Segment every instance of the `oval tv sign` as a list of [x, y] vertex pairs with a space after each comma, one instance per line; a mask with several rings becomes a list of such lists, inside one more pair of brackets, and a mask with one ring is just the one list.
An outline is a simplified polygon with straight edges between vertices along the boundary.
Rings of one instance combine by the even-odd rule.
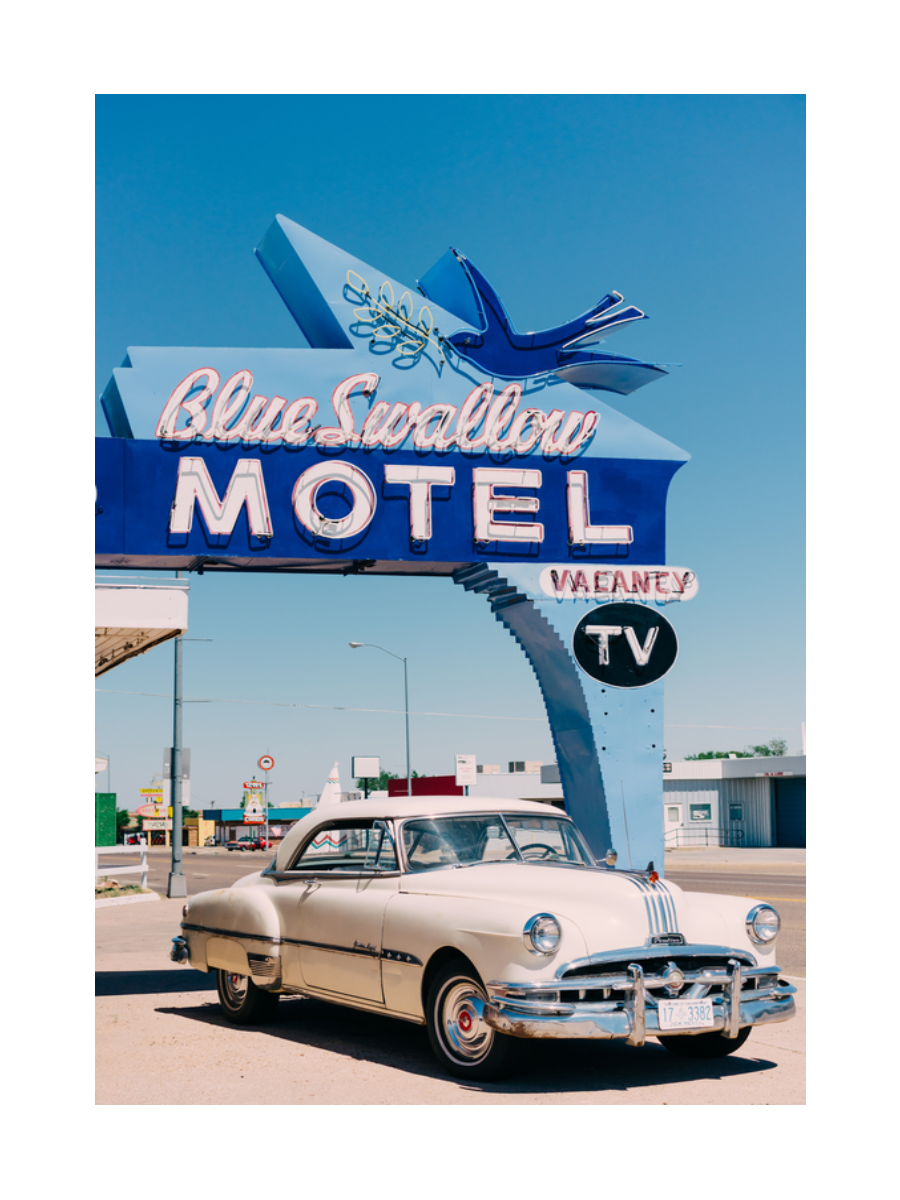
[[612, 603], [597, 607], [580, 620], [573, 634], [573, 653], [581, 669], [592, 678], [610, 687], [627, 688], [646, 686], [658, 680], [670, 670], [677, 658], [678, 644], [674, 628], [664, 616], [648, 606], [630, 603]]

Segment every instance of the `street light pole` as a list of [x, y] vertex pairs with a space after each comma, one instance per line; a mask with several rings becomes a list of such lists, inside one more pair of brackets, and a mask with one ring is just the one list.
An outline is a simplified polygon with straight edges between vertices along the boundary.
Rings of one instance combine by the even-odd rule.
[[408, 682], [407, 659], [394, 653], [379, 645], [366, 643], [350, 642], [350, 647], [355, 649], [367, 646], [378, 649], [402, 662], [404, 671], [404, 709], [405, 721], [406, 755], [407, 794], [412, 797], [409, 722]]

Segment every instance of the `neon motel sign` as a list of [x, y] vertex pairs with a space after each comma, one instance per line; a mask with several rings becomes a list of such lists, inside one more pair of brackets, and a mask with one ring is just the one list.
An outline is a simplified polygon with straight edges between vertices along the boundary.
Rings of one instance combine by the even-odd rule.
[[[669, 483], [689, 456], [603, 399], [626, 396], [667, 374], [663, 366], [612, 353], [606, 340], [647, 317], [613, 291], [573, 321], [536, 333], [518, 333], [495, 290], [469, 260], [452, 249], [411, 289], [282, 217], [275, 219], [256, 253], [308, 343], [307, 350], [132, 347], [101, 397], [111, 436], [97, 439], [97, 566], [117, 568], [211, 570], [301, 570], [446, 575], [485, 597], [525, 650], [539, 679], [553, 734], [566, 802], [598, 852], [606, 852], [612, 828], [604, 794], [620, 767], [600, 767], [598, 757], [612, 738], [609, 711], [592, 700], [594, 686], [641, 687], [659, 668], [661, 636], [634, 619], [643, 610], [693, 598], [698, 580], [688, 568], [665, 565], [665, 509]], [[572, 630], [585, 605], [627, 605], [631, 613], [606, 620], [589, 615], [578, 656], [572, 652]], [[630, 761], [655, 765], [661, 727]], [[631, 765], [628, 791], [651, 797], [653, 787]], [[649, 729], [662, 711], [654, 699], [642, 726]], [[634, 813], [630, 836], [640, 844], [641, 818]], [[656, 845], [655, 817], [647, 819], [648, 844]]]

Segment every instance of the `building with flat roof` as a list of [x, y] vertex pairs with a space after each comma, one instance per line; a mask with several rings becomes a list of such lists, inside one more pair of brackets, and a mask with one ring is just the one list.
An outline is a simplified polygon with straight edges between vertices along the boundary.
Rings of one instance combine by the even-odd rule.
[[806, 847], [806, 755], [793, 756], [714, 759], [664, 763], [663, 816], [666, 848], [706, 844], [754, 847], [771, 846]]

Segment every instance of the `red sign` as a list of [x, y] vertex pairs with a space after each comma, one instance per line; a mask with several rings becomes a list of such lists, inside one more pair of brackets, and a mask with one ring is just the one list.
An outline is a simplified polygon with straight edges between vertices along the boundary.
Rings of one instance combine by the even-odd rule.
[[253, 780], [248, 782], [244, 782], [243, 785], [244, 789], [252, 792], [261, 791], [266, 787], [266, 781], [261, 781]]
[[262, 769], [267, 771], [274, 767], [274, 760], [271, 756], [265, 755], [258, 760], [258, 766]]

